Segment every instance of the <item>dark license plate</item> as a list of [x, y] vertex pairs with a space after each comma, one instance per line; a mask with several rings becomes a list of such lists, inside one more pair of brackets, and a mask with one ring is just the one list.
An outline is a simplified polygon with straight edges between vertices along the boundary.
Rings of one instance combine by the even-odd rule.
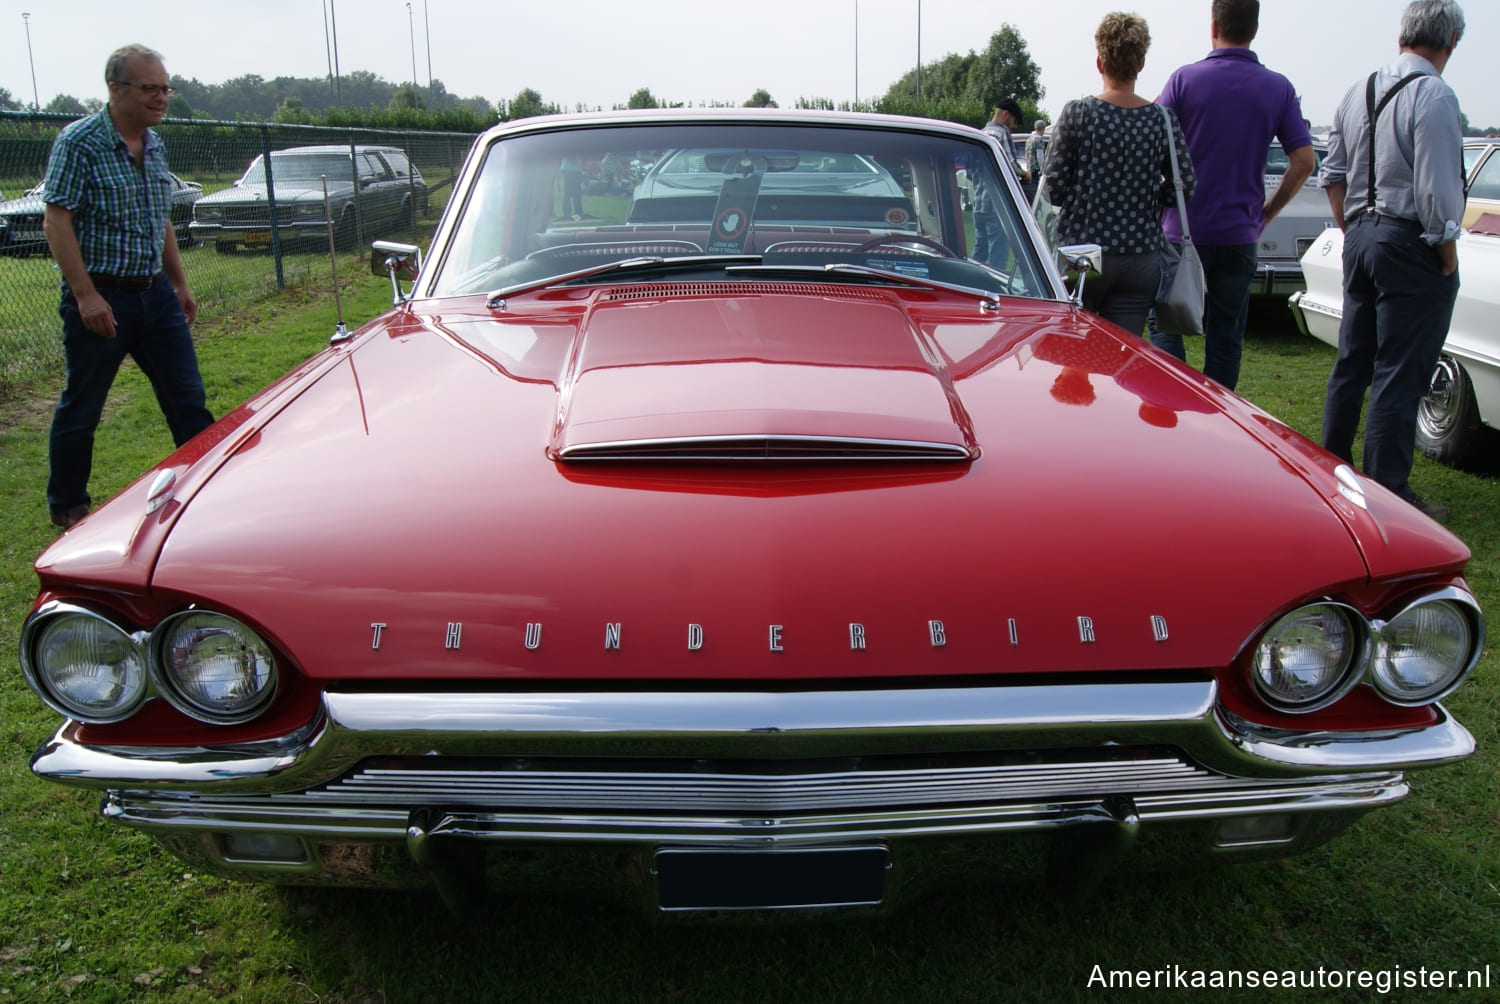
[[655, 856], [660, 908], [664, 911], [778, 909], [871, 905], [878, 904], [883, 897], [889, 850], [883, 845], [760, 850], [752, 849], [660, 848]]

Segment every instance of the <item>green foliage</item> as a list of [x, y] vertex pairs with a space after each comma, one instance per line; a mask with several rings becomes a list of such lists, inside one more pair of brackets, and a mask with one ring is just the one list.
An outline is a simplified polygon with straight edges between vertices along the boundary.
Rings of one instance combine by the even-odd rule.
[[768, 91], [764, 89], [757, 89], [748, 100], [744, 102], [744, 107], [776, 108], [778, 106]]
[[57, 94], [42, 110], [49, 113], [83, 115], [86, 110], [84, 104], [72, 95], [64, 94]]
[[426, 106], [418, 90], [414, 84], [404, 84], [397, 88], [390, 101], [388, 106], [392, 111], [409, 110], [424, 110]]
[[519, 92], [516, 96], [501, 112], [506, 121], [542, 115], [555, 114], [560, 110], [555, 104], [544, 103], [540, 94], [533, 89], [527, 88]]
[[976, 62], [967, 82], [968, 93], [984, 104], [992, 108], [1006, 98], [1016, 99], [1025, 108], [1027, 102], [1031, 102], [1034, 122], [1035, 103], [1046, 93], [1040, 83], [1040, 69], [1030, 56], [1025, 41], [1013, 26], [1006, 24], [992, 36], [985, 52]]
[[0, 87], [0, 111], [21, 111], [25, 110], [25, 106], [19, 101], [15, 99], [7, 88]]
[[273, 118], [276, 123], [303, 124], [309, 124], [313, 123], [313, 117], [307, 110], [300, 99], [294, 95], [289, 95], [278, 108]]
[[985, 110], [983, 116], [975, 123], [966, 109], [960, 118], [946, 112], [926, 116], [979, 124], [988, 119], [994, 107], [1002, 100], [1014, 98], [1034, 122], [1036, 105], [1045, 92], [1040, 83], [1040, 69], [1030, 56], [1025, 41], [1012, 25], [1006, 24], [992, 35], [984, 53], [949, 54], [923, 67], [920, 76], [920, 98], [918, 75], [915, 69], [907, 72], [887, 91], [881, 103], [895, 101], [900, 108], [921, 107], [907, 102], [930, 102], [932, 108], [963, 109], [975, 104]]
[[643, 87], [632, 94], [627, 103], [627, 109], [650, 109], [662, 107], [648, 88]]

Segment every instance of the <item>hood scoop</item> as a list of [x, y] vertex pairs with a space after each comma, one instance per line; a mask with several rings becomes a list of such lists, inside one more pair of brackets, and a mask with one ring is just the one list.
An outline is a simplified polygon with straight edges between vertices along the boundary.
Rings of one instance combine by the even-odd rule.
[[627, 299], [599, 298], [582, 321], [559, 383], [558, 408], [548, 453], [553, 460], [568, 462], [813, 462], [817, 463], [966, 462], [978, 456], [971, 421], [950, 379], [942, 353], [917, 329], [898, 299], [873, 289], [850, 298], [847, 288], [798, 284], [796, 291], [747, 283], [732, 291], [718, 288], [697, 296], [680, 285], [652, 296], [643, 288]]

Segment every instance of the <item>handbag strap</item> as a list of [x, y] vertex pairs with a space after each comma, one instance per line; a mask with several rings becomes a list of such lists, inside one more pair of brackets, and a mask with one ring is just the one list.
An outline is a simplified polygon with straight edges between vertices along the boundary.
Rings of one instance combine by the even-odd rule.
[[1170, 113], [1165, 106], [1158, 105], [1163, 118], [1172, 171], [1181, 231], [1184, 242], [1191, 241], [1183, 191], [1183, 183], [1181, 177]]

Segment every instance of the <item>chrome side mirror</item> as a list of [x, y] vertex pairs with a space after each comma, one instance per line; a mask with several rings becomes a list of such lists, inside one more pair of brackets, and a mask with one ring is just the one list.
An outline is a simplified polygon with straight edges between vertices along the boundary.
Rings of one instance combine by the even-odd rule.
[[1077, 274], [1077, 283], [1072, 295], [1073, 302], [1081, 305], [1086, 275], [1092, 273], [1097, 274], [1102, 271], [1102, 247], [1097, 244], [1081, 244], [1064, 246], [1058, 249], [1066, 272]]
[[372, 275], [389, 275], [393, 292], [393, 304], [398, 305], [410, 299], [411, 291], [402, 292], [400, 281], [414, 282], [420, 273], [422, 265], [420, 248], [414, 245], [385, 241], [376, 241], [372, 243], [371, 268]]

